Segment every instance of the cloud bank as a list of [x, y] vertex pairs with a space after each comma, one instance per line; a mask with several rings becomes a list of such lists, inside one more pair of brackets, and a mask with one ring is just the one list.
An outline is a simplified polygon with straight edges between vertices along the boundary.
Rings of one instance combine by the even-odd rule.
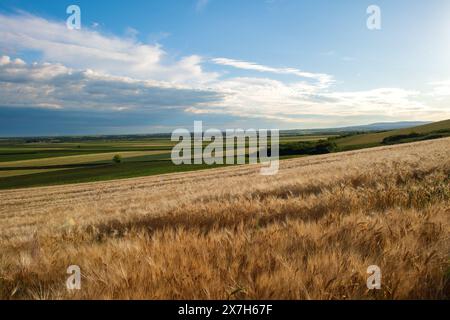
[[[416, 120], [450, 116], [448, 109], [431, 107], [426, 97], [449, 95], [448, 82], [434, 82], [430, 94], [399, 88], [376, 88], [364, 91], [338, 91], [334, 89], [335, 77], [327, 74], [311, 72], [289, 67], [273, 67], [253, 62], [226, 58], [204, 58], [199, 55], [193, 55], [176, 58], [172, 57], [159, 45], [149, 45], [137, 41], [135, 35], [120, 37], [104, 34], [92, 29], [68, 30], [63, 22], [56, 22], [25, 13], [13, 15], [0, 15], [0, 60], [0, 107], [61, 109], [93, 111], [122, 112], [128, 110], [165, 113], [169, 119], [174, 109], [191, 116], [214, 115], [230, 116], [246, 119], [276, 120], [291, 127], [297, 127], [309, 121], [316, 121], [320, 127], [320, 118], [335, 119], [352, 117], [369, 118], [379, 117]], [[41, 56], [40, 62], [24, 61], [4, 52], [30, 52], [38, 52]], [[273, 75], [289, 75], [290, 81], [274, 80]], [[208, 63], [225, 70], [212, 72], [207, 70]], [[243, 76], [241, 71], [252, 71], [256, 76]]]
[[184, 86], [149, 80], [139, 80], [127, 77], [109, 75], [91, 70], [75, 70], [61, 64], [43, 63], [28, 64], [19, 59], [12, 60], [7, 56], [1, 56], [0, 61], [0, 97], [1, 105], [12, 107], [35, 107], [54, 108], [119, 110], [147, 108], [153, 110], [164, 108], [168, 109], [199, 105], [206, 103], [213, 103], [220, 99], [220, 95], [214, 91], [191, 88]]

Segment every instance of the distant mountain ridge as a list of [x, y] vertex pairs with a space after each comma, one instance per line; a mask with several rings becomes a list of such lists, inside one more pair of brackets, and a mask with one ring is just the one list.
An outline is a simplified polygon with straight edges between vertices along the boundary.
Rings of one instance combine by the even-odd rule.
[[[340, 128], [341, 130], [346, 131], [364, 131], [387, 130], [392, 130], [401, 129], [419, 126], [429, 124], [433, 122], [425, 121], [401, 121], [399, 122], [382, 122], [365, 125], [357, 126], [353, 126], [342, 128]], [[339, 128], [335, 129], [338, 130]]]
[[301, 129], [285, 130], [281, 130], [281, 133], [289, 135], [294, 134], [306, 134], [323, 133], [327, 132], [331, 133], [350, 132], [364, 132], [381, 131], [385, 131], [403, 129], [415, 127], [425, 125], [432, 123], [428, 121], [400, 121], [398, 122], [382, 122], [365, 125], [352, 126], [335, 128], [311, 129]]

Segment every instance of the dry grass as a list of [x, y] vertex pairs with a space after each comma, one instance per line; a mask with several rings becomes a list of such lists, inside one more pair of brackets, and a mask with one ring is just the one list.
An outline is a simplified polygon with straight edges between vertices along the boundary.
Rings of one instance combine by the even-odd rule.
[[[0, 192], [0, 299], [164, 299], [414, 299], [430, 299], [449, 298], [450, 214], [450, 138], [412, 144], [283, 161], [279, 175], [268, 177], [260, 176], [257, 165], [118, 181]], [[69, 293], [65, 287], [67, 266], [77, 264], [82, 269], [82, 290]], [[381, 290], [369, 291], [366, 286], [366, 268], [374, 264], [380, 266], [383, 274]]]

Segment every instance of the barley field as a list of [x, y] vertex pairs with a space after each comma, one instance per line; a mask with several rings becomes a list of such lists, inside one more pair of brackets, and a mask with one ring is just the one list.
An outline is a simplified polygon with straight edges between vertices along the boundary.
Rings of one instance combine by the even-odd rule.
[[[281, 161], [280, 174], [273, 176], [259, 175], [259, 166], [242, 166], [114, 181], [5, 191], [0, 191], [0, 299], [448, 299], [450, 295], [450, 138]], [[81, 267], [81, 290], [68, 291], [66, 287], [67, 269], [71, 264]], [[382, 272], [381, 290], [369, 290], [366, 285], [369, 265], [378, 265]]]

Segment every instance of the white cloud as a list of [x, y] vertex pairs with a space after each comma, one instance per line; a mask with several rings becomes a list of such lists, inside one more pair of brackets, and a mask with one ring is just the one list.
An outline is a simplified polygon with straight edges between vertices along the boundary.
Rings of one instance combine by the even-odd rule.
[[182, 85], [151, 80], [139, 80], [126, 77], [109, 75], [91, 70], [77, 70], [58, 64], [44, 63], [27, 64], [20, 60], [13, 60], [3, 55], [0, 59], [0, 105], [11, 107], [31, 107], [54, 108], [96, 110], [100, 109], [107, 110], [146, 109], [152, 110], [177, 108], [182, 110], [190, 106], [195, 106], [201, 103], [212, 103], [220, 99], [220, 94], [214, 91], [197, 89]]
[[17, 58], [12, 61], [9, 56], [1, 56], [0, 59], [0, 66], [7, 65], [18, 65], [16, 66], [24, 65], [25, 63], [24, 61], [18, 58]]
[[167, 110], [169, 116], [171, 109], [183, 110], [188, 113], [197, 114], [225, 114], [245, 118], [259, 118], [269, 120], [276, 120], [287, 123], [306, 123], [310, 117], [321, 117], [382, 116], [401, 119], [418, 119], [433, 116], [449, 116], [449, 111], [434, 109], [419, 101], [420, 93], [397, 88], [386, 88], [363, 91], [343, 92], [323, 90], [312, 84], [301, 82], [287, 84], [277, 80], [266, 78], [237, 77], [213, 82], [203, 85], [192, 86], [152, 80], [141, 80], [128, 77], [110, 75], [92, 70], [77, 70], [60, 64], [42, 63], [27, 64], [20, 60], [2, 56], [0, 60], [0, 105], [12, 107], [32, 107], [95, 110]]
[[432, 87], [431, 96], [433, 96], [437, 98], [441, 98], [450, 97], [450, 80], [445, 80], [447, 81], [439, 81], [431, 82], [430, 84]]
[[212, 86], [213, 91], [222, 93], [222, 99], [214, 104], [199, 104], [186, 110], [192, 113], [199, 114], [228, 114], [241, 117], [270, 119], [290, 123], [301, 123], [308, 122], [308, 119], [324, 117], [338, 119], [344, 117], [383, 117], [393, 119], [407, 119], [416, 120], [434, 117], [438, 119], [450, 116], [450, 111], [437, 108], [431, 108], [428, 104], [421, 102], [421, 92], [406, 90], [399, 88], [383, 88], [353, 92], [324, 90], [312, 84], [301, 82], [287, 83], [267, 78], [231, 78], [219, 82]]
[[216, 58], [211, 60], [214, 63], [220, 65], [228, 66], [240, 69], [271, 73], [279, 74], [294, 75], [299, 77], [317, 80], [321, 84], [325, 87], [333, 82], [333, 77], [329, 75], [320, 73], [314, 73], [302, 71], [298, 69], [292, 68], [276, 68], [263, 65], [252, 62], [231, 59], [225, 58]]
[[86, 69], [95, 67], [96, 70], [110, 74], [134, 77], [140, 79], [151, 79], [169, 81], [186, 81], [202, 83], [215, 79], [218, 74], [202, 72], [201, 61], [197, 56], [187, 57], [177, 60], [169, 59], [166, 52], [158, 45], [142, 44], [135, 39], [137, 31], [131, 28], [127, 31], [128, 37], [124, 38], [103, 35], [96, 31], [85, 27], [80, 30], [68, 30], [64, 23], [53, 22], [42, 18], [27, 14], [22, 14], [11, 16], [0, 14], [0, 45], [13, 50], [33, 50], [42, 53], [44, 61], [56, 62], [78, 69]]

